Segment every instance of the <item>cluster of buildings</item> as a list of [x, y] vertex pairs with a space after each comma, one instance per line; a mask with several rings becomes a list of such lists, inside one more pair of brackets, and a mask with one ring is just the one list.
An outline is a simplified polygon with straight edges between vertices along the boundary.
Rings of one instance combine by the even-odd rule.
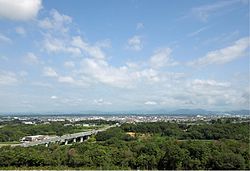
[[[215, 120], [221, 118], [236, 118], [239, 120], [250, 120], [250, 115], [231, 115], [227, 114], [223, 115], [204, 115], [200, 114], [192, 115], [162, 115], [156, 114], [134, 115], [130, 114], [124, 115], [126, 114], [104, 115], [75, 115], [71, 114], [73, 115], [57, 115], [51, 116], [47, 115], [35, 116], [29, 115], [31, 116], [4, 116], [0, 117], [0, 122], [3, 121], [9, 121], [14, 120], [20, 123], [27, 124], [49, 124], [52, 122], [66, 122], [68, 123], [64, 126], [71, 125], [75, 125], [75, 122], [87, 120], [91, 121], [92, 120], [98, 120], [113, 121], [121, 123], [126, 123], [147, 122], [193, 122], [202, 121], [207, 122], [213, 120]], [[85, 124], [81, 124], [81, 126], [93, 126], [93, 123], [83, 123]]]
[[[154, 114], [140, 115], [121, 115], [115, 114], [117, 115], [61, 115], [51, 116], [47, 115], [35, 116], [29, 115], [31, 116], [0, 116], [0, 123], [8, 122], [10, 121], [16, 123], [20, 123], [28, 125], [39, 124], [49, 124], [53, 122], [65, 122], [64, 126], [74, 125], [72, 126], [82, 126], [86, 127], [95, 126], [95, 122], [89, 122], [79, 123], [79, 121], [91, 121], [96, 120], [113, 121], [119, 124], [126, 123], [149, 122], [174, 122], [179, 123], [183, 122], [191, 124], [195, 124], [199, 122], [196, 121], [206, 122], [223, 118], [232, 118], [238, 122], [250, 122], [250, 115], [204, 115], [200, 114], [194, 115], [161, 115], [157, 114], [153, 115]], [[46, 141], [52, 138], [57, 138], [57, 136], [39, 135], [33, 136], [26, 136], [19, 140], [23, 143], [32, 142]]]

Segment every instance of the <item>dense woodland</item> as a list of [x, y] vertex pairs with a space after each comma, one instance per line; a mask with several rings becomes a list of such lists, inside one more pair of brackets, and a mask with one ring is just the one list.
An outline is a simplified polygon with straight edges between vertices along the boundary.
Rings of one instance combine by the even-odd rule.
[[[19, 121], [14, 121], [3, 123], [2, 124], [2, 128], [0, 128], [0, 142], [2, 142], [19, 141], [22, 137], [30, 135], [55, 135], [60, 136], [65, 134], [69, 134], [78, 132], [85, 131], [88, 129], [94, 128], [98, 128], [99, 125], [109, 124], [113, 124], [116, 123], [112, 121], [98, 120], [87, 120], [83, 121], [79, 121], [75, 123], [73, 124], [75, 125], [70, 125], [69, 122], [52, 122], [49, 124], [43, 124], [29, 125], [23, 124]], [[96, 126], [87, 127], [81, 126], [76, 126], [82, 124], [86, 124], [84, 123], [93, 124]], [[67, 126], [64, 125], [66, 124]]]
[[249, 122], [237, 123], [231, 123], [229, 119], [223, 122], [219, 119], [218, 121], [207, 124], [206, 123], [202, 124], [185, 124], [167, 123], [163, 122], [151, 123], [144, 124], [146, 123], [130, 124], [124, 124], [120, 127], [125, 131], [129, 132], [146, 133], [159, 134], [162, 136], [174, 137], [177, 139], [185, 139], [183, 140], [189, 139], [212, 140], [218, 140], [223, 138], [228, 139], [242, 140], [248, 142], [249, 140]]
[[17, 168], [30, 169], [36, 169], [40, 168], [45, 169], [250, 169], [249, 130], [249, 122], [241, 123], [236, 123], [216, 121], [212, 123], [196, 124], [183, 124], [162, 122], [150, 123], [124, 124], [120, 127], [112, 128], [104, 132], [99, 133], [95, 136], [91, 137], [87, 142], [64, 146], [65, 145], [52, 144], [48, 147], [42, 146], [29, 147], [25, 148], [21, 147], [13, 147], [7, 146], [0, 148], [0, 165], [1, 169], [13, 169]]

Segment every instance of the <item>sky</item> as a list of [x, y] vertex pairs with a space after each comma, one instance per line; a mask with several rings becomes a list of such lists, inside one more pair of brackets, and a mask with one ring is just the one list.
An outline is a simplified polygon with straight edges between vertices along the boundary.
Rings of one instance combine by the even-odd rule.
[[180, 0], [76, 0], [72, 1], [64, 0], [0, 0], [0, 112], [78, 112], [94, 110], [101, 111], [116, 111], [193, 109], [198, 108], [224, 111], [228, 110], [249, 109], [250, 86], [249, 81], [249, 0], [190, 0], [186, 1]]

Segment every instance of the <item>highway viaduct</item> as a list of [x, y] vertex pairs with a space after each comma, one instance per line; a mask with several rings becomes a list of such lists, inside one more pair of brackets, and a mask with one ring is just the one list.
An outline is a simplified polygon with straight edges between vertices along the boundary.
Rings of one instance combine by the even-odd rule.
[[26, 147], [39, 145], [44, 144], [47, 146], [51, 143], [64, 143], [66, 146], [69, 142], [73, 142], [73, 143], [77, 142], [77, 139], [80, 142], [82, 142], [90, 137], [90, 136], [106, 130], [112, 127], [116, 126], [117, 125], [113, 125], [108, 127], [96, 130], [93, 130], [85, 132], [81, 132], [72, 134], [68, 134], [66, 135], [53, 137], [46, 139], [38, 141], [30, 142], [25, 142], [21, 144], [22, 147]]

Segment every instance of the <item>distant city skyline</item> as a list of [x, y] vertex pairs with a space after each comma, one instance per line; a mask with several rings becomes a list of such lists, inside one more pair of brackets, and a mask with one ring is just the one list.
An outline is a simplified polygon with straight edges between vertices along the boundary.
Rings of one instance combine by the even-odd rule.
[[118, 111], [142, 111], [186, 109], [200, 109], [226, 111], [245, 109], [249, 109], [250, 88], [249, 79], [249, 0], [210, 0], [206, 1], [198, 0], [181, 1], [165, 0], [107, 0], [103, 1], [93, 0], [76, 0], [72, 1], [60, 0], [0, 0], [0, 112], [52, 112], [105, 111], [109, 112]]

